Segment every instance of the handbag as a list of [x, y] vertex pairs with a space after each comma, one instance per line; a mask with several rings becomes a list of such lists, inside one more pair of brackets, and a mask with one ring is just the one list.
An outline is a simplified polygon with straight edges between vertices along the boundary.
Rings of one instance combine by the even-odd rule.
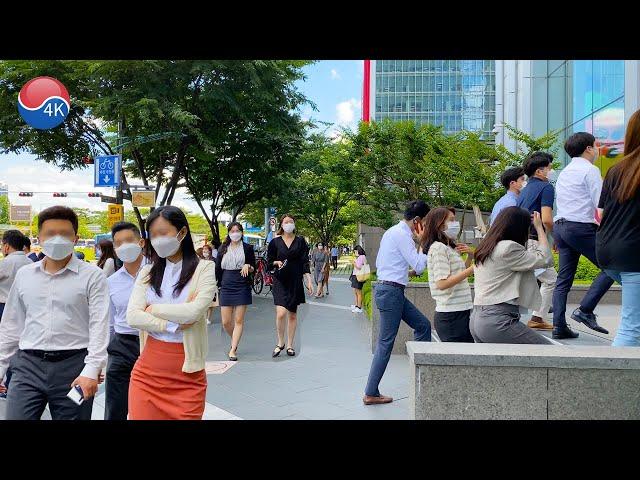
[[368, 263], [364, 263], [362, 267], [358, 269], [354, 267], [354, 273], [358, 282], [363, 282], [367, 281], [370, 277], [371, 273], [370, 267]]

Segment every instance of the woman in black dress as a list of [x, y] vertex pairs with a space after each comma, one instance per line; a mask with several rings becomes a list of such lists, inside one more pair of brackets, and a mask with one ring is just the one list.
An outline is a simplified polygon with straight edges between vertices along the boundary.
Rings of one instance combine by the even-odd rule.
[[309, 262], [309, 246], [303, 237], [295, 235], [295, 219], [290, 215], [284, 215], [280, 221], [280, 227], [275, 238], [268, 243], [267, 261], [269, 270], [276, 268], [280, 270], [274, 275], [273, 290], [274, 303], [276, 307], [276, 329], [278, 341], [272, 355], [276, 358], [285, 347], [284, 340], [285, 319], [288, 315], [287, 355], [294, 356], [295, 352], [293, 345], [297, 324], [297, 309], [298, 305], [305, 302], [305, 296], [303, 284], [303, 276], [306, 281], [307, 290], [309, 295], [313, 294]]
[[220, 248], [216, 261], [216, 277], [219, 287], [219, 304], [221, 308], [221, 316], [224, 329], [231, 338], [231, 346], [228, 355], [229, 360], [233, 361], [237, 360], [236, 352], [243, 330], [244, 317], [248, 306], [252, 303], [251, 289], [249, 274], [255, 270], [255, 254], [252, 246], [243, 241], [243, 226], [237, 222], [231, 222], [228, 226], [228, 235]]

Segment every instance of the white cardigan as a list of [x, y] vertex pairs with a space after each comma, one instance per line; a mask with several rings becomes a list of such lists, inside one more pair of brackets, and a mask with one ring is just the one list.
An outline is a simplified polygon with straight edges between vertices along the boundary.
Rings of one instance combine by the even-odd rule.
[[197, 372], [204, 369], [208, 348], [208, 341], [206, 315], [209, 307], [218, 290], [216, 283], [214, 262], [200, 260], [192, 278], [189, 295], [198, 292], [192, 301], [180, 304], [154, 304], [151, 308], [151, 313], [144, 312], [148, 305], [146, 300], [147, 290], [152, 286], [146, 281], [152, 265], [145, 265], [141, 270], [136, 280], [129, 302], [127, 312], [127, 321], [130, 326], [140, 330], [140, 351], [142, 352], [149, 332], [161, 332], [166, 331], [167, 321], [182, 324], [196, 323], [193, 326], [183, 331], [183, 342], [185, 354], [185, 361], [182, 368], [182, 372], [189, 373]]

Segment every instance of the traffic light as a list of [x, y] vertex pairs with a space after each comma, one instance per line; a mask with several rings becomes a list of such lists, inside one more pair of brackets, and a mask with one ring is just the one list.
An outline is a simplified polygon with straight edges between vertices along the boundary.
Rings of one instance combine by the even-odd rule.
[[33, 196], [33, 192], [19, 192], [19, 196], [24, 197], [31, 197]]
[[88, 195], [90, 197], [101, 197], [101, 194], [97, 192], [89, 192]]
[[54, 192], [53, 195], [53, 197], [67, 197], [67, 193], [62, 193]]
[[86, 156], [82, 158], [83, 163], [86, 164], [94, 164], [94, 159], [88, 156]]

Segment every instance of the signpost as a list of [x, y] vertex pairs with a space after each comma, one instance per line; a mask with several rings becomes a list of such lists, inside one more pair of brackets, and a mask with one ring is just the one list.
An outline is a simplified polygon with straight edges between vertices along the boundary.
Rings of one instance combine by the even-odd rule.
[[11, 205], [10, 210], [10, 222], [18, 221], [22, 221], [31, 222], [31, 205]]
[[274, 232], [276, 231], [276, 218], [274, 217], [270, 217], [269, 223], [270, 225], [270, 229], [273, 233]]
[[102, 231], [102, 227], [100, 225], [94, 224], [90, 224], [86, 226], [88, 230], [93, 233], [99, 233]]
[[104, 156], [98, 156], [95, 158], [94, 171], [94, 187], [112, 187], [116, 188], [120, 185], [121, 155], [108, 155]]
[[131, 194], [132, 196], [132, 205], [135, 207], [154, 207], [156, 199], [154, 190], [132, 190]]
[[119, 222], [124, 220], [124, 206], [116, 204], [108, 204], [108, 216], [107, 214], [108, 221], [108, 226], [110, 230], [115, 223]]

